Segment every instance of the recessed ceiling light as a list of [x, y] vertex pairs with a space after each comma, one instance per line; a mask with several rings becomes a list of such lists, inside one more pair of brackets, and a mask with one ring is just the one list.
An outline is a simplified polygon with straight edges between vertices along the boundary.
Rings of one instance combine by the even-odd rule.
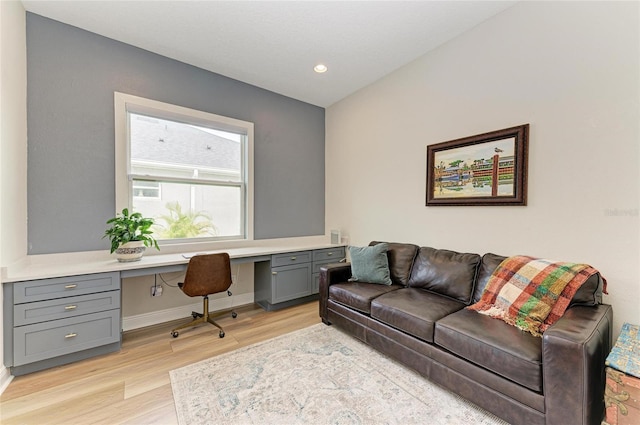
[[314, 71], [317, 73], [323, 73], [327, 71], [329, 69], [323, 64], [319, 64], [314, 67]]

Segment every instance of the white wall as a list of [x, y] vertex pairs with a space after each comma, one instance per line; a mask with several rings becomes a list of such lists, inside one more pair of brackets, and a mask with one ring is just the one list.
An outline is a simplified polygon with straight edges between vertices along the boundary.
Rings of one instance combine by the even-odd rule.
[[[639, 74], [639, 2], [522, 2], [430, 53], [327, 109], [326, 164], [327, 229], [341, 228], [353, 245], [367, 244], [371, 239], [397, 241], [460, 251], [509, 255], [521, 254], [593, 264], [609, 281], [609, 295], [604, 300], [614, 306], [615, 335], [624, 321], [640, 324], [639, 221]], [[530, 122], [528, 207], [425, 207], [426, 145], [518, 125]]]
[[[27, 153], [26, 135], [27, 131], [26, 120], [26, 45], [25, 12], [20, 1], [0, 1], [0, 169], [0, 268], [8, 265], [26, 255], [27, 232], [26, 227], [26, 175]], [[3, 354], [0, 350], [0, 392], [8, 384], [9, 378], [8, 370], [3, 366]], [[2, 327], [2, 291], [0, 291], [0, 330]], [[2, 346], [2, 332], [0, 332], [0, 346]]]

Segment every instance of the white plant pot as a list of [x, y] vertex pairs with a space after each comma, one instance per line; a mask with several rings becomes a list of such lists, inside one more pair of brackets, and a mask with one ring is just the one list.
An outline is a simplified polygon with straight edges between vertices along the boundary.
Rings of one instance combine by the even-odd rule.
[[134, 242], [129, 242], [122, 245], [115, 251], [117, 260], [120, 262], [128, 262], [139, 261], [142, 257], [146, 249], [143, 241], [132, 241]]

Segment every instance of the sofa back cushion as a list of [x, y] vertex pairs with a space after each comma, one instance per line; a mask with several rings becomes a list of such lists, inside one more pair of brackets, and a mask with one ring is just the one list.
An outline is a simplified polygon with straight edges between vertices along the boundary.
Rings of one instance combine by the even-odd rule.
[[460, 253], [452, 251], [427, 247], [421, 247], [415, 260], [408, 286], [410, 287], [421, 288], [449, 297], [467, 304], [471, 303], [477, 269], [481, 261], [480, 255], [471, 253]]
[[571, 301], [569, 307], [576, 305], [587, 306], [594, 306], [602, 303], [603, 279], [599, 272], [598, 272], [588, 278], [578, 290]]
[[475, 303], [479, 301], [485, 288], [487, 283], [493, 272], [503, 260], [505, 260], [507, 257], [491, 253], [483, 254], [481, 263], [479, 267], [474, 290], [473, 303]]
[[[600, 273], [596, 273], [587, 279], [578, 290], [570, 302], [569, 307], [576, 305], [589, 306], [593, 306], [602, 303], [603, 280]], [[486, 285], [493, 272], [503, 260], [505, 260], [507, 257], [490, 253], [486, 253], [483, 257], [478, 271], [473, 299], [473, 304], [479, 301]]]
[[[387, 242], [387, 252], [391, 281], [395, 284], [407, 286], [411, 273], [415, 258], [419, 248], [417, 245], [401, 243]], [[378, 241], [373, 241], [369, 244], [372, 246], [382, 243]]]

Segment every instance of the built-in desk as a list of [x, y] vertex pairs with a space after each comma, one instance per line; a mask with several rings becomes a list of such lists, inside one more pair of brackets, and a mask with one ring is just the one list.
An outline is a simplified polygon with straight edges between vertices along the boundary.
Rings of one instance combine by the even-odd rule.
[[[4, 362], [13, 375], [20, 375], [119, 350], [121, 342], [122, 321], [120, 292], [123, 278], [184, 271], [191, 256], [201, 253], [228, 252], [233, 264], [255, 263], [255, 301], [268, 310], [306, 301], [318, 294], [314, 271], [323, 263], [343, 260], [345, 253], [344, 246], [321, 243], [308, 244], [284, 244], [234, 248], [214, 251], [205, 250], [196, 252], [147, 255], [137, 262], [121, 263], [104, 252], [61, 254], [28, 257], [25, 261], [2, 270], [3, 304]], [[305, 260], [293, 265], [299, 259]]]

